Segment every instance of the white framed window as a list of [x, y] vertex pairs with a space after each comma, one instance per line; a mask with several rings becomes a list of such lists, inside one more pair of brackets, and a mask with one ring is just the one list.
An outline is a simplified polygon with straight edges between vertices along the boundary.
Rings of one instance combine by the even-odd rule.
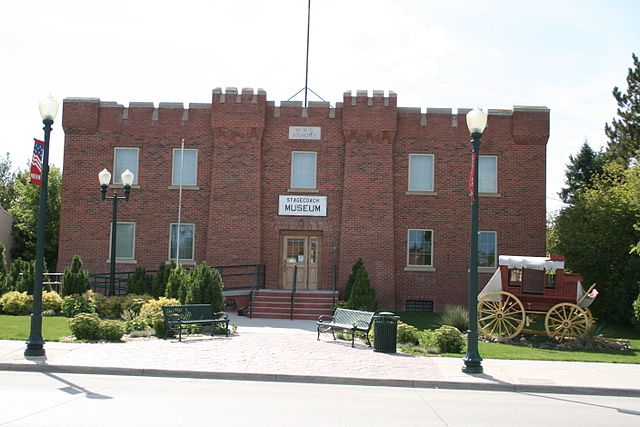
[[[197, 185], [197, 167], [198, 149], [183, 149], [175, 148], [173, 152], [172, 181], [172, 185], [180, 185], [182, 179], [182, 185]], [[184, 152], [184, 160], [183, 158], [183, 150]]]
[[[116, 247], [115, 249], [116, 261], [121, 260], [133, 260], [135, 257], [135, 238], [136, 224], [133, 222], [117, 222], [116, 227]], [[111, 254], [112, 231], [110, 226], [110, 237], [109, 254]]]
[[434, 191], [434, 156], [431, 154], [409, 154], [409, 178], [408, 191]]
[[183, 223], [179, 225], [175, 223], [170, 224], [170, 250], [169, 257], [171, 260], [175, 260], [178, 246], [179, 244], [179, 261], [193, 261], [194, 259], [195, 224]]
[[316, 184], [317, 154], [316, 152], [312, 152], [292, 151], [291, 172], [291, 188], [303, 188], [316, 189]]
[[427, 229], [408, 229], [407, 246], [407, 266], [424, 267], [432, 267], [433, 252], [432, 250], [433, 230]]
[[496, 267], [497, 255], [497, 233], [494, 231], [480, 231], [478, 235], [478, 267]]
[[116, 147], [114, 150], [114, 165], [113, 184], [122, 184], [121, 178], [121, 174], [128, 169], [128, 170], [132, 172], [134, 176], [134, 180], [133, 184], [138, 184], [138, 176], [139, 148], [122, 148]]
[[497, 156], [483, 156], [479, 156], [478, 173], [478, 192], [483, 193], [497, 193]]

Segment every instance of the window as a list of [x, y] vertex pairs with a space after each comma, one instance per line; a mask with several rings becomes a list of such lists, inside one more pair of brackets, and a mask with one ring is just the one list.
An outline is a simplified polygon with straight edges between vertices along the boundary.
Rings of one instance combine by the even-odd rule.
[[291, 183], [291, 188], [307, 188], [316, 189], [316, 174], [317, 152], [292, 152]]
[[545, 287], [548, 288], [555, 288], [556, 286], [556, 270], [545, 270]]
[[172, 180], [172, 185], [180, 185], [182, 176], [182, 185], [197, 185], [197, 149], [184, 149], [184, 160], [182, 157], [183, 149], [173, 149], [173, 155]]
[[115, 148], [114, 161], [114, 165], [113, 184], [122, 184], [121, 179], [121, 174], [128, 169], [134, 174], [134, 180], [133, 184], [138, 184], [138, 162], [139, 152], [138, 148]]
[[186, 261], [194, 260], [194, 234], [195, 224], [171, 224], [170, 235], [170, 252], [169, 257], [172, 261], [176, 259], [176, 251], [179, 244], [179, 260]]
[[[116, 261], [120, 259], [125, 259], [130, 260], [134, 259], [135, 249], [135, 223], [125, 222], [118, 222], [116, 226], [116, 247], [115, 251], [116, 257]], [[111, 253], [111, 245], [110, 243], [109, 253]], [[110, 232], [110, 242], [112, 237]]]
[[405, 311], [418, 312], [433, 312], [434, 306], [433, 301], [429, 300], [406, 300], [405, 305]]
[[523, 270], [520, 268], [512, 268], [514, 269], [509, 269], [509, 286], [521, 286], [523, 278]]
[[496, 267], [496, 232], [490, 231], [488, 232], [479, 232], [478, 239], [478, 267]]
[[407, 264], [410, 266], [415, 266], [432, 267], [432, 230], [410, 229], [408, 232], [408, 259]]
[[426, 154], [409, 154], [409, 191], [433, 191], [434, 187], [433, 182], [434, 171], [433, 164], [434, 155]]
[[497, 193], [497, 156], [479, 156], [478, 173], [478, 192], [483, 193]]

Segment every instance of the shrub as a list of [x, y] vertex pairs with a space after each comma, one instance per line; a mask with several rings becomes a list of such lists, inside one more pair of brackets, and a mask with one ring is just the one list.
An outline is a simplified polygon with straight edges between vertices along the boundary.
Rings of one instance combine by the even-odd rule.
[[150, 327], [151, 326], [155, 331], [157, 337], [162, 338], [166, 337], [167, 332], [164, 323], [164, 318], [161, 307], [164, 305], [178, 305], [181, 303], [176, 299], [163, 297], [149, 301], [143, 305], [140, 311], [140, 317], [144, 319]]
[[44, 291], [42, 294], [42, 308], [43, 312], [46, 311], [51, 311], [55, 313], [60, 313], [62, 309], [62, 305], [63, 301], [62, 297], [55, 291]]
[[136, 267], [134, 272], [128, 282], [128, 286], [127, 291], [128, 294], [138, 294], [138, 295], [151, 293], [152, 289], [152, 277], [146, 273], [146, 269], [143, 267]]
[[145, 318], [139, 316], [132, 319], [125, 321], [124, 324], [125, 332], [130, 333], [133, 331], [141, 331], [145, 330], [149, 328], [149, 324]]
[[99, 323], [99, 339], [109, 341], [120, 341], [125, 332], [125, 326], [122, 322], [115, 320], [101, 320]]
[[89, 280], [87, 271], [81, 269], [82, 263], [80, 256], [77, 255], [73, 257], [71, 265], [65, 269], [61, 283], [61, 293], [63, 297], [70, 295], [81, 294], [89, 289]]
[[346, 288], [346, 292], [345, 296], [346, 300], [350, 299], [353, 286], [357, 274], [363, 267], [363, 262], [361, 258], [359, 258], [354, 264], [352, 267], [352, 271], [347, 280]]
[[182, 267], [178, 264], [171, 272], [169, 276], [166, 288], [165, 297], [178, 299], [179, 301], [184, 302], [185, 301], [186, 293], [187, 281], [189, 280], [188, 276]]
[[84, 340], [98, 340], [100, 337], [100, 320], [97, 314], [93, 313], [79, 313], [69, 320], [69, 326], [72, 333], [77, 339]]
[[31, 310], [33, 301], [33, 297], [27, 294], [26, 292], [10, 291], [2, 296], [0, 299], [0, 308], [6, 313], [14, 315], [21, 315], [28, 314]]
[[418, 332], [418, 336], [419, 342], [419, 346], [425, 350], [430, 353], [438, 353], [438, 347], [436, 342], [435, 333], [433, 330], [423, 330]]
[[121, 300], [122, 311], [128, 310], [134, 312], [136, 316], [140, 314], [141, 307], [147, 302], [153, 298], [149, 295], [142, 295], [130, 294], [126, 296]]
[[7, 267], [5, 253], [5, 249], [4, 245], [0, 241], [0, 295], [1, 295], [9, 290], [5, 290], [5, 286], [7, 273]]
[[122, 311], [122, 306], [123, 298], [116, 296], [107, 296], [100, 294], [94, 294], [93, 297], [96, 307], [96, 311], [100, 317], [111, 318], [120, 318]]
[[201, 263], [189, 272], [189, 279], [186, 283], [185, 303], [188, 304], [200, 303], [211, 304], [215, 312], [224, 311], [224, 301], [222, 291], [223, 287], [222, 278], [218, 270], [209, 268], [205, 263]]
[[167, 283], [170, 273], [175, 267], [175, 263], [172, 261], [170, 264], [162, 263], [159, 266], [158, 272], [154, 278], [151, 293], [154, 298], [157, 298], [165, 295]]
[[26, 261], [20, 258], [18, 258], [11, 263], [8, 273], [6, 274], [4, 288], [6, 292], [14, 291], [25, 292], [32, 295], [33, 291], [35, 274], [34, 275], [35, 261]]
[[370, 285], [367, 271], [363, 266], [356, 275], [351, 294], [348, 304], [351, 309], [376, 312], [377, 308], [377, 302], [375, 298], [375, 290]]
[[633, 315], [632, 322], [636, 329], [640, 330], [640, 292], [637, 298], [633, 303]]
[[445, 325], [435, 330], [434, 333], [435, 343], [440, 353], [461, 353], [465, 342], [459, 330], [452, 326]]
[[402, 344], [406, 344], [419, 345], [419, 332], [417, 328], [411, 325], [409, 325], [401, 321], [398, 321], [397, 330], [397, 342]]
[[457, 329], [462, 333], [466, 332], [469, 327], [469, 313], [467, 309], [461, 306], [457, 305], [446, 305], [444, 312], [440, 314], [439, 325], [444, 326], [446, 325], [455, 327]]
[[81, 295], [68, 295], [63, 298], [62, 307], [61, 307], [63, 314], [67, 317], [74, 317], [81, 313], [95, 313], [96, 309], [95, 303], [89, 299]]

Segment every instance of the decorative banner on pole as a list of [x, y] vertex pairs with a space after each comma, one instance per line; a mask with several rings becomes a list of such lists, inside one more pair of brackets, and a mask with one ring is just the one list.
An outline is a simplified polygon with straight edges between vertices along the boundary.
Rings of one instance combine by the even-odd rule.
[[469, 179], [469, 190], [472, 201], [475, 201], [475, 187], [476, 183], [475, 182], [476, 162], [476, 158], [477, 154], [476, 153], [472, 153], [472, 158], [471, 169]]
[[42, 185], [41, 179], [42, 175], [43, 156], [44, 150], [44, 142], [34, 138], [34, 148], [31, 168], [30, 173], [30, 177], [31, 183], [38, 186]]

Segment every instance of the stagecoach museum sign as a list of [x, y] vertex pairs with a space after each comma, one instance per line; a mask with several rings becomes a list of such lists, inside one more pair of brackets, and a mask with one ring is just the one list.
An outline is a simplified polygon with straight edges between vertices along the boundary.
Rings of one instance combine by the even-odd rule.
[[327, 216], [327, 196], [287, 195], [279, 195], [279, 210], [278, 214], [282, 216]]

